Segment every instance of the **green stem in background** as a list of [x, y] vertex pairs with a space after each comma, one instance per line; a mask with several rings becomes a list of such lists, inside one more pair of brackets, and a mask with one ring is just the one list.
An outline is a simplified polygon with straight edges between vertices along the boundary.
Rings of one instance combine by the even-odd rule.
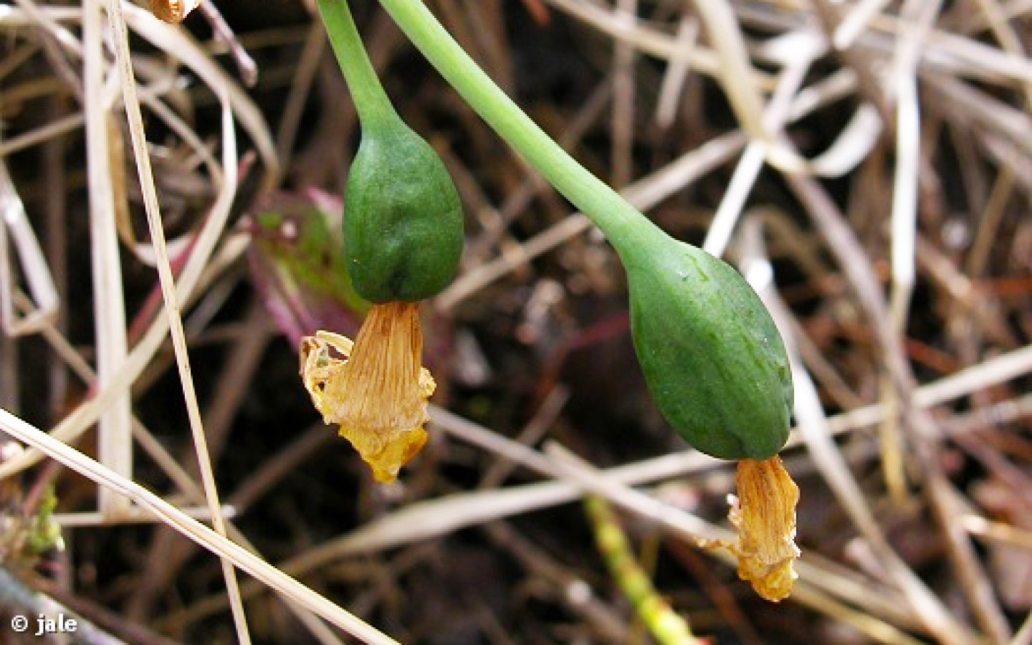
[[584, 498], [585, 511], [591, 523], [597, 546], [611, 574], [643, 623], [661, 645], [696, 645], [701, 642], [693, 636], [687, 623], [659, 594], [633, 555], [630, 545], [609, 504], [600, 497], [592, 495]]
[[[639, 253], [649, 253], [659, 235], [665, 235], [649, 220], [611, 188], [578, 163], [524, 113], [479, 67], [441, 25], [420, 0], [379, 0], [383, 6], [410, 40], [477, 113], [511, 146], [515, 149], [565, 197], [595, 222], [620, 254], [625, 264], [634, 262]], [[331, 0], [320, 0], [321, 5]]]
[[389, 125], [398, 118], [396, 112], [380, 82], [365, 49], [349, 8], [347, 0], [317, 0], [318, 7], [332, 47], [346, 80], [363, 128], [378, 129]]

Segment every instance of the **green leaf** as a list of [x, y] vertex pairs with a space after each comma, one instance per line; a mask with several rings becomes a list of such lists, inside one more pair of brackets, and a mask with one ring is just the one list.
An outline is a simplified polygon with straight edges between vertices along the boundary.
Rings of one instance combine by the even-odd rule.
[[281, 330], [296, 344], [302, 336], [314, 334], [317, 329], [333, 329], [352, 336], [369, 305], [355, 291], [347, 270], [340, 224], [342, 205], [339, 199], [319, 191], [310, 190], [303, 193], [279, 193], [271, 195], [245, 220], [244, 227], [253, 235], [249, 258], [253, 278], [265, 306]]

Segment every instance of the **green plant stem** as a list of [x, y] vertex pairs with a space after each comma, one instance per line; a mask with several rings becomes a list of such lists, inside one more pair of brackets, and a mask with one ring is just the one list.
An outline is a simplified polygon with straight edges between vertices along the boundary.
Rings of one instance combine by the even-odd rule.
[[363, 128], [373, 129], [390, 127], [399, 118], [379, 80], [366, 51], [346, 0], [317, 0], [318, 8], [332, 47], [345, 78]]
[[524, 113], [479, 67], [441, 25], [420, 0], [380, 0], [381, 4], [410, 40], [477, 113], [511, 146], [515, 149], [561, 193], [598, 226], [617, 250], [625, 264], [635, 262], [640, 253], [648, 253], [657, 235], [666, 235], [611, 188], [578, 163]]
[[600, 497], [592, 495], [584, 498], [584, 509], [591, 523], [597, 546], [611, 574], [628, 600], [632, 603], [637, 614], [658, 642], [664, 645], [697, 645], [701, 642], [693, 636], [687, 623], [659, 594], [632, 554], [631, 546], [608, 503]]

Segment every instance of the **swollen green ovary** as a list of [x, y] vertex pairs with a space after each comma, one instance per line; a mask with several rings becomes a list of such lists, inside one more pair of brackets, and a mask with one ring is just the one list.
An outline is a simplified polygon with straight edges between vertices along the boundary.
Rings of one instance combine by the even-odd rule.
[[727, 264], [695, 248], [672, 240], [649, 256], [629, 264], [632, 337], [650, 391], [662, 415], [682, 437], [700, 451], [721, 459], [765, 459], [777, 453], [787, 440], [792, 403], [792, 387], [787, 354], [777, 330], [766, 308], [741, 276]]
[[356, 290], [362, 297], [373, 302], [416, 301], [436, 295], [453, 279], [462, 252], [463, 236], [461, 203], [455, 186], [437, 154], [425, 141], [403, 124], [382, 132], [366, 132], [350, 172], [347, 186], [344, 227], [345, 249], [350, 274]]

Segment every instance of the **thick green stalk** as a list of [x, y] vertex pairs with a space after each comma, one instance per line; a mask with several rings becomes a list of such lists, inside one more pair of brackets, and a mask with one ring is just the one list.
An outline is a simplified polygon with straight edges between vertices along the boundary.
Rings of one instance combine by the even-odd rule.
[[563, 195], [596, 223], [620, 254], [625, 263], [632, 263], [638, 253], [648, 253], [661, 231], [617, 193], [578, 163], [524, 113], [480, 68], [448, 33], [420, 0], [379, 0], [383, 6], [411, 41], [478, 114], [511, 146], [515, 149]]
[[349, 8], [347, 0], [317, 0], [318, 8], [331, 44], [346, 80], [363, 128], [376, 129], [392, 125], [399, 118], [382, 86], [367, 54]]

